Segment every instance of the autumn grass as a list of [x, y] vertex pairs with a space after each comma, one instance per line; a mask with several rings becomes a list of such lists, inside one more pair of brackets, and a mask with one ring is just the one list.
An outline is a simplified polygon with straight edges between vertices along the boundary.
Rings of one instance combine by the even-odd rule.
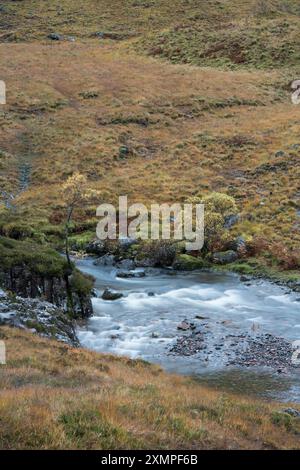
[[[30, 224], [32, 231], [46, 231], [46, 238], [51, 240], [65, 217], [60, 191], [61, 185], [75, 170], [87, 175], [90, 187], [101, 191], [101, 200], [116, 202], [118, 195], [127, 194], [132, 202], [162, 202], [183, 201], [190, 196], [206, 194], [213, 191], [226, 192], [236, 199], [242, 217], [236, 231], [248, 236], [263, 235], [269, 239], [281, 240], [290, 247], [299, 245], [299, 224], [296, 213], [299, 202], [299, 143], [297, 139], [298, 108], [291, 103], [287, 87], [288, 80], [279, 71], [265, 72], [230, 72], [179, 65], [174, 66], [120, 52], [110, 45], [100, 48], [92, 43], [76, 45], [66, 43], [58, 45], [20, 44], [0, 45], [3, 54], [11, 58], [3, 66], [2, 74], [9, 86], [7, 108], [1, 111], [4, 123], [0, 130], [3, 161], [1, 172], [3, 188], [16, 194], [15, 211], [3, 213], [4, 225], [2, 235], [9, 234], [14, 228], [5, 221]], [[76, 214], [78, 233], [95, 230], [95, 202]], [[31, 163], [30, 187], [18, 196], [18, 168], [24, 161]], [[86, 99], [81, 94], [93, 90], [99, 95]], [[31, 81], [23, 81], [24, 71], [30, 70]], [[124, 158], [120, 151], [125, 145], [129, 150]], [[54, 102], [64, 102], [63, 106], [52, 108]]]
[[[300, 243], [299, 214], [300, 142], [298, 138], [299, 108], [291, 104], [290, 85], [299, 72], [299, 3], [293, 0], [196, 2], [179, 0], [123, 1], [86, 0], [84, 8], [77, 2], [68, 0], [12, 2], [2, 0], [0, 48], [2, 60], [1, 78], [7, 82], [7, 105], [0, 108], [0, 190], [15, 195], [11, 210], [0, 208], [0, 232], [3, 236], [26, 238], [60, 247], [65, 213], [61, 198], [61, 186], [75, 170], [87, 176], [90, 188], [101, 191], [101, 201], [116, 203], [119, 195], [128, 194], [130, 202], [166, 202], [183, 201], [192, 196], [203, 196], [214, 191], [227, 193], [236, 199], [241, 217], [232, 234], [250, 237], [263, 236], [276, 246], [279, 240], [289, 250], [297, 249]], [[75, 213], [73, 235], [82, 240], [95, 231], [97, 200]], [[30, 186], [20, 194], [19, 171], [25, 163], [31, 166]], [[52, 32], [75, 37], [76, 42], [48, 40], [47, 35]], [[118, 39], [98, 39], [93, 34], [97, 32], [116, 32]]]
[[175, 449], [280, 449], [299, 448], [299, 422], [280, 411], [283, 405], [244, 398], [207, 389], [191, 379], [166, 374], [160, 368], [141, 361], [98, 354], [87, 350], [73, 349], [60, 343], [47, 340], [19, 330], [0, 327], [0, 338], [6, 342], [8, 358], [7, 366], [0, 366], [1, 381], [0, 390], [0, 449], [134, 449], [138, 448]]

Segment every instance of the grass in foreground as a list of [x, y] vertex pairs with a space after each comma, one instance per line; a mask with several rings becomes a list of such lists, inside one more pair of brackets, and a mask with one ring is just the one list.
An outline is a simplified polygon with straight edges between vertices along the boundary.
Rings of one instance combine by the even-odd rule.
[[280, 404], [251, 400], [207, 389], [190, 379], [166, 374], [157, 367], [144, 362], [104, 355], [80, 349], [73, 349], [60, 343], [49, 341], [19, 330], [1, 327], [0, 338], [5, 341], [8, 352], [8, 364], [0, 367], [0, 449], [133, 449], [137, 448], [176, 449], [278, 449], [300, 448], [299, 437], [299, 422], [280, 411]]

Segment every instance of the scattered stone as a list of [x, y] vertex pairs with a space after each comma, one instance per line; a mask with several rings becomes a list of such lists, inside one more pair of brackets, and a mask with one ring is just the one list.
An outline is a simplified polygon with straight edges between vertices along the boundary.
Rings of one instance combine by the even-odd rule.
[[263, 335], [250, 336], [246, 338], [247, 348], [234, 362], [234, 364], [248, 367], [251, 366], [259, 366], [263, 367], [268, 366], [274, 368], [279, 373], [286, 372], [288, 368], [296, 367], [292, 362], [292, 357], [293, 351], [292, 344], [284, 339], [279, 337], [276, 337], [270, 334], [261, 334]]
[[285, 152], [281, 150], [279, 152], [278, 150], [275, 154], [275, 157], [278, 158], [284, 157], [285, 156]]
[[103, 291], [102, 298], [103, 300], [112, 301], [117, 300], [123, 297], [123, 295], [122, 293], [114, 292], [107, 288]]
[[[197, 355], [198, 360], [207, 363], [208, 358], [213, 365], [217, 364], [224, 366], [255, 367], [268, 367], [281, 374], [286, 373], [290, 370], [297, 367], [292, 361], [293, 348], [291, 343], [280, 337], [276, 337], [267, 333], [264, 334], [252, 333], [228, 334], [226, 326], [231, 323], [226, 321], [216, 323], [215, 328], [207, 329], [204, 322], [201, 329], [197, 329], [189, 334], [178, 338], [169, 351], [170, 353], [183, 356], [188, 356]], [[187, 332], [190, 328], [186, 319], [180, 329]]]
[[176, 343], [172, 347], [170, 350], [170, 353], [183, 356], [190, 356], [196, 354], [205, 349], [206, 349], [206, 347], [203, 342], [203, 338], [202, 336], [198, 334], [199, 335], [193, 335], [193, 341], [191, 342], [189, 337], [183, 337], [178, 339]]

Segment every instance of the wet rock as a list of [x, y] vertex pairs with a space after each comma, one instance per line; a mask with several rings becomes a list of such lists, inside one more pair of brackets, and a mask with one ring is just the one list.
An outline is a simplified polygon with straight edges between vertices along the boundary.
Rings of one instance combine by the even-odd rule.
[[117, 272], [117, 277], [122, 278], [142, 278], [146, 276], [145, 271], [119, 271], [121, 272]]
[[209, 318], [201, 315], [196, 315], [195, 318], [199, 320], [205, 320]]
[[93, 265], [94, 264], [96, 266], [113, 266], [116, 264], [116, 260], [115, 256], [110, 254], [107, 254], [103, 256], [94, 261]]
[[150, 297], [156, 296], [155, 295], [155, 293], [153, 292], [148, 292], [147, 296], [148, 295]]
[[189, 330], [194, 329], [196, 328], [194, 324], [192, 323], [186, 322], [188, 321], [184, 321], [180, 323], [177, 327], [178, 330], [182, 330], [185, 331]]
[[240, 281], [243, 282], [247, 282], [248, 283], [251, 279], [248, 277], [244, 275], [243, 274], [240, 278]]
[[159, 338], [159, 334], [155, 332], [152, 332], [151, 334], [151, 338], [155, 339], [158, 338]]
[[102, 298], [104, 300], [112, 301], [117, 300], [123, 297], [123, 295], [122, 293], [114, 292], [107, 288], [103, 291]]
[[180, 323], [177, 327], [178, 330], [183, 330], [185, 331], [190, 329], [190, 325], [188, 323], [184, 322]]
[[246, 349], [235, 359], [234, 364], [248, 367], [251, 366], [265, 366], [273, 368], [279, 373], [287, 372], [288, 368], [297, 367], [292, 362], [292, 355], [293, 351], [291, 343], [285, 340], [284, 338], [276, 337], [270, 334], [264, 334], [257, 336], [246, 336]]
[[225, 326], [232, 324], [232, 321], [230, 320], [224, 320], [220, 322], [222, 323], [221, 324]]
[[205, 349], [206, 349], [206, 347], [203, 343], [203, 338], [199, 335], [197, 336], [193, 336], [193, 341], [190, 341], [190, 338], [183, 337], [178, 339], [176, 343], [172, 347], [170, 350], [170, 353], [183, 356], [190, 356], [196, 354]]
[[231, 250], [227, 250], [229, 251], [221, 252], [217, 252], [213, 253], [212, 257], [212, 261], [217, 264], [225, 265], [226, 264], [232, 263], [238, 259], [238, 255], [235, 251]]
[[120, 335], [116, 334], [113, 334], [109, 337], [113, 340], [116, 340], [120, 338]]

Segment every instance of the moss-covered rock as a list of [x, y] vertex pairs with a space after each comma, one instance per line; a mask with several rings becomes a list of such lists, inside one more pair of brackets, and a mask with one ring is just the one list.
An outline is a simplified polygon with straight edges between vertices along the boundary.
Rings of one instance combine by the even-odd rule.
[[173, 267], [178, 270], [183, 270], [190, 271], [200, 269], [204, 269], [202, 268], [208, 267], [208, 263], [204, 260], [201, 258], [196, 257], [186, 254], [181, 254], [179, 255], [178, 255], [174, 263], [173, 262]]
[[0, 237], [0, 284], [21, 296], [27, 298], [29, 297], [36, 298], [40, 297], [67, 311], [74, 316], [79, 317], [87, 317], [92, 314], [91, 293], [93, 286], [93, 279], [83, 274], [72, 267], [71, 271], [66, 259], [54, 250], [48, 247], [29, 241], [21, 241]]

